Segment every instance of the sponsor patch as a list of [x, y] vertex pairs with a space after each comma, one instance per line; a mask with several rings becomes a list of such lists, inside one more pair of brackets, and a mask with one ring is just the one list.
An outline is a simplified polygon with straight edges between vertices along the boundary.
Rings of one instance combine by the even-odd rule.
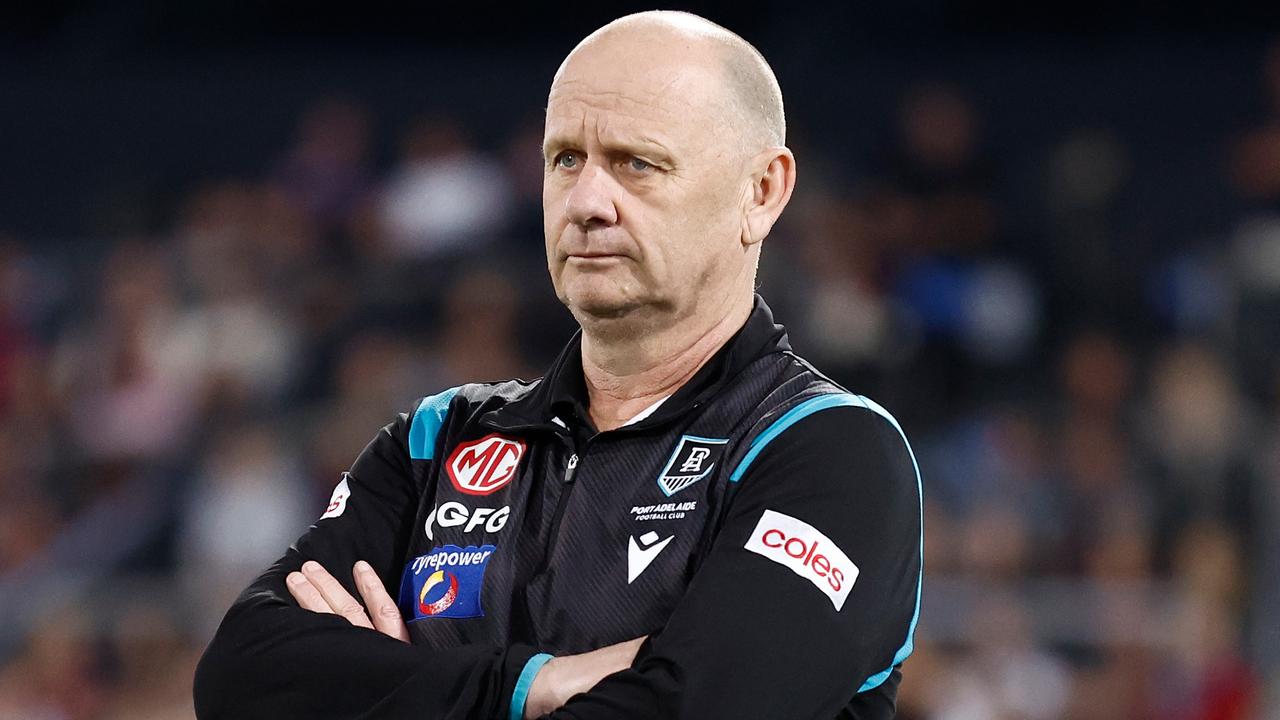
[[433, 509], [425, 521], [424, 528], [427, 538], [434, 541], [434, 525], [443, 528], [465, 526], [463, 532], [468, 533], [478, 529], [490, 534], [496, 534], [504, 528], [510, 515], [510, 506], [504, 506], [498, 509], [490, 508], [477, 508], [473, 511], [461, 503], [451, 501], [444, 503]]
[[409, 622], [433, 617], [450, 618], [480, 617], [484, 615], [480, 600], [485, 570], [489, 559], [497, 548], [493, 545], [459, 547], [455, 545], [445, 545], [416, 558], [406, 565], [399, 593], [399, 606], [403, 617]]
[[651, 531], [641, 536], [638, 541], [635, 537], [629, 537], [628, 552], [628, 584], [632, 583], [656, 558], [674, 538], [674, 534], [660, 540], [658, 533]]
[[509, 483], [514, 477], [526, 446], [524, 442], [491, 434], [480, 439], [458, 445], [449, 456], [446, 462], [446, 473], [457, 490], [470, 495], [489, 495]]
[[717, 463], [727, 441], [726, 439], [714, 439], [683, 435], [657, 480], [659, 487], [669, 497], [692, 485], [708, 476]]
[[840, 611], [859, 573], [859, 569], [840, 548], [814, 527], [796, 518], [766, 509], [744, 548], [749, 551], [763, 556], [786, 567], [811, 583], [830, 598], [836, 610]]
[[682, 519], [689, 513], [695, 511], [697, 507], [697, 500], [678, 503], [673, 502], [639, 506], [633, 506], [630, 511], [634, 521], [665, 520]]
[[350, 493], [348, 482], [349, 473], [344, 472], [342, 479], [337, 485], [332, 493], [330, 501], [325, 511], [320, 517], [320, 519], [334, 518], [342, 515], [345, 510]]

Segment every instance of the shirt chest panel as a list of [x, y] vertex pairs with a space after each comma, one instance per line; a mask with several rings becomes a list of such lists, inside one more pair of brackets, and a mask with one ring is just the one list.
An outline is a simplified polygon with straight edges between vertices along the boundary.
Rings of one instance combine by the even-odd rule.
[[[514, 591], [536, 566], [547, 538], [546, 503], [555, 501], [554, 474], [548, 470], [564, 460], [555, 445], [516, 435], [501, 435], [520, 446], [519, 457], [503, 457], [486, 446], [479, 450], [490, 455], [467, 455], [467, 447], [476, 447], [474, 438], [455, 441], [439, 461], [414, 463], [421, 491], [409, 543], [406, 549], [398, 601], [414, 641], [441, 647], [480, 642], [503, 644], [528, 641], [512, 632], [523, 611]], [[492, 468], [509, 471], [509, 477], [483, 475]], [[426, 611], [439, 606], [432, 603], [452, 603], [434, 615]], [[459, 589], [450, 599], [451, 583], [456, 577]], [[437, 570], [443, 573], [427, 588]], [[483, 572], [474, 566], [482, 560]]]
[[[679, 433], [655, 437], [638, 435], [596, 439], [580, 452], [572, 486], [564, 497], [561, 519], [544, 571], [532, 578], [525, 589], [530, 615], [539, 631], [539, 643], [560, 652], [574, 652], [626, 639], [659, 629], [684, 593], [705, 548], [710, 524], [716, 516], [724, 484], [717, 453], [692, 452]], [[682, 476], [669, 469], [674, 456], [686, 470]], [[694, 457], [693, 463], [681, 459], [681, 454]], [[592, 617], [589, 623], [581, 622], [583, 615]]]

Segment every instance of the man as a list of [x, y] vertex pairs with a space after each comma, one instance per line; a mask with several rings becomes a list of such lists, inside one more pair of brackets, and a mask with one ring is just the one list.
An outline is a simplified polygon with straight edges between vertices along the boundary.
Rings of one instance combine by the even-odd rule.
[[465, 385], [424, 399], [381, 432], [358, 458], [321, 519], [233, 605], [196, 672], [196, 707], [201, 718], [306, 717], [491, 718], [891, 718], [901, 662], [910, 653], [919, 604], [922, 532], [918, 473], [904, 434], [884, 409], [835, 385], [790, 351], [784, 331], [753, 291], [760, 245], [787, 203], [795, 182], [795, 161], [785, 146], [781, 95], [769, 66], [746, 41], [707, 21], [684, 13], [648, 12], [619, 19], [586, 38], [567, 58], [553, 80], [546, 117], [544, 208], [548, 267], [557, 292], [582, 327], [541, 381]]

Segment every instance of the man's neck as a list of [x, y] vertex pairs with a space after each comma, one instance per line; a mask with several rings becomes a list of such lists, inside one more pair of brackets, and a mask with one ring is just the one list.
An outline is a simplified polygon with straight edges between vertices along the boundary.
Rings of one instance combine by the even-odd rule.
[[657, 330], [620, 337], [614, 333], [602, 338], [584, 329], [582, 347], [583, 371], [589, 398], [589, 411], [593, 422], [600, 431], [611, 430], [621, 426], [638, 413], [672, 394], [690, 380], [743, 325], [752, 311], [752, 299], [748, 296], [745, 301], [729, 303], [708, 322], [697, 325], [679, 322]]

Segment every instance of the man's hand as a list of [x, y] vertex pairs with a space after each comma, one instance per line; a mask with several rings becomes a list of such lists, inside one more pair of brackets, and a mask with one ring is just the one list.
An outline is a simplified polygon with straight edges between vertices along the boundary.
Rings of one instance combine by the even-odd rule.
[[389, 596], [376, 573], [368, 563], [362, 560], [354, 565], [353, 576], [364, 602], [363, 606], [344, 589], [342, 585], [317, 562], [309, 560], [302, 565], [301, 572], [291, 572], [286, 578], [286, 587], [301, 607], [314, 612], [337, 614], [347, 619], [351, 624], [376, 630], [402, 642], [409, 642], [408, 630], [395, 603]]
[[534, 679], [525, 705], [524, 718], [530, 720], [554, 711], [564, 705], [572, 696], [589, 690], [605, 677], [630, 667], [640, 647], [648, 636], [644, 636], [581, 654], [553, 658], [544, 665]]

